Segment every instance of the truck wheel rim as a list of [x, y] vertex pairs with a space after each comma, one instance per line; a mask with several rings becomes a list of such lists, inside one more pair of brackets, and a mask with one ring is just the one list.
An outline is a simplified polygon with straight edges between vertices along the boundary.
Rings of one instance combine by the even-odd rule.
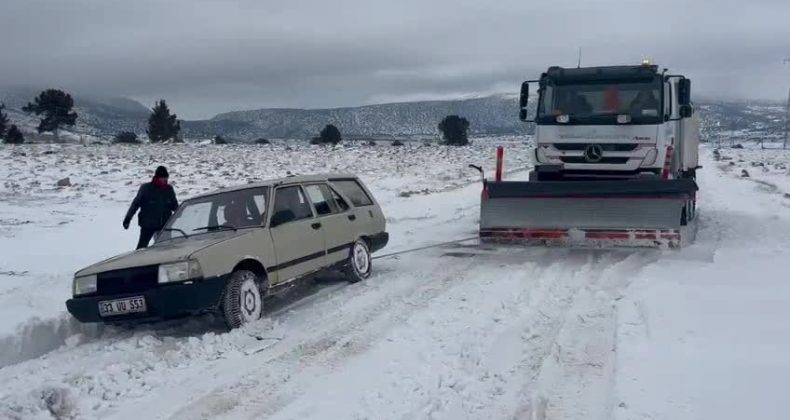
[[355, 268], [359, 274], [367, 274], [370, 266], [370, 262], [367, 250], [363, 244], [359, 243], [355, 243], [353, 251], [353, 259]]
[[254, 279], [249, 276], [242, 282], [239, 292], [240, 305], [239, 306], [242, 323], [247, 323], [259, 319], [261, 314], [261, 297], [256, 283]]

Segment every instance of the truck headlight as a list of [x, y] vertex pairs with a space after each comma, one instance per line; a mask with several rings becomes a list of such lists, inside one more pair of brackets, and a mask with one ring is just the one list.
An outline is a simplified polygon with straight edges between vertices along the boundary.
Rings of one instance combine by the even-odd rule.
[[163, 284], [161, 283], [179, 282], [202, 277], [202, 270], [200, 265], [197, 260], [190, 260], [181, 262], [160, 265], [158, 272], [158, 283]]
[[655, 164], [657, 156], [657, 150], [654, 148], [650, 148], [647, 153], [642, 162], [642, 166], [649, 166]]
[[92, 275], [75, 277], [73, 281], [73, 295], [76, 296], [94, 293], [97, 291], [97, 275], [96, 274]]

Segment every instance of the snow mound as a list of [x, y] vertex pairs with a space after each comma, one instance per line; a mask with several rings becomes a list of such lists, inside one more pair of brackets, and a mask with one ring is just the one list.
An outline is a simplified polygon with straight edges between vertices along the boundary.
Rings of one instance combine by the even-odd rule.
[[100, 336], [104, 326], [100, 324], [81, 324], [69, 315], [65, 313], [58, 317], [47, 319], [40, 319], [36, 318], [29, 320], [18, 327], [15, 333], [0, 337], [0, 368], [27, 360], [36, 358], [65, 345], [72, 347], [90, 339]]

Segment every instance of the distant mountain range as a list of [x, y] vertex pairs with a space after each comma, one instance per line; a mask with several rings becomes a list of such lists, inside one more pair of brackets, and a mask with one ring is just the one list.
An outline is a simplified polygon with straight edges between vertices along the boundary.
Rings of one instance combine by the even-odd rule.
[[[389, 138], [438, 138], [437, 124], [444, 116], [454, 114], [462, 116], [470, 120], [470, 135], [510, 135], [529, 134], [531, 126], [517, 119], [517, 99], [515, 95], [496, 95], [484, 97], [444, 101], [428, 101], [372, 105], [349, 108], [321, 109], [264, 109], [223, 113], [207, 120], [181, 121], [186, 139], [207, 139], [219, 135], [237, 141], [251, 141], [258, 138], [277, 139], [308, 139], [315, 135], [327, 124], [336, 124], [346, 138], [384, 139]], [[719, 135], [723, 132], [747, 131], [756, 136], [778, 136], [784, 125], [784, 108], [781, 104], [755, 101], [729, 102], [705, 101], [698, 106], [704, 121], [704, 133], [706, 137]], [[109, 137], [120, 131], [132, 131], [144, 136], [146, 121], [150, 110], [138, 102], [127, 98], [91, 96], [75, 94], [75, 107], [79, 117], [75, 133]], [[6, 103], [11, 121], [30, 131], [36, 126], [38, 120], [21, 112], [21, 108], [38, 94], [38, 90], [26, 88], [0, 89], [0, 102]]]

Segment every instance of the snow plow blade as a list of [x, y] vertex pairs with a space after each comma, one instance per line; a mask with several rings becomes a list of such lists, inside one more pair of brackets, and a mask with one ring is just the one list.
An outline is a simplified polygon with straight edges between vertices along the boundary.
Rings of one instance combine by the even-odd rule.
[[672, 180], [563, 181], [551, 182], [528, 182], [508, 181], [486, 182], [481, 203], [480, 236], [481, 242], [536, 244], [673, 247], [680, 247], [683, 232], [687, 231], [686, 205], [692, 208], [698, 186], [693, 179]]

